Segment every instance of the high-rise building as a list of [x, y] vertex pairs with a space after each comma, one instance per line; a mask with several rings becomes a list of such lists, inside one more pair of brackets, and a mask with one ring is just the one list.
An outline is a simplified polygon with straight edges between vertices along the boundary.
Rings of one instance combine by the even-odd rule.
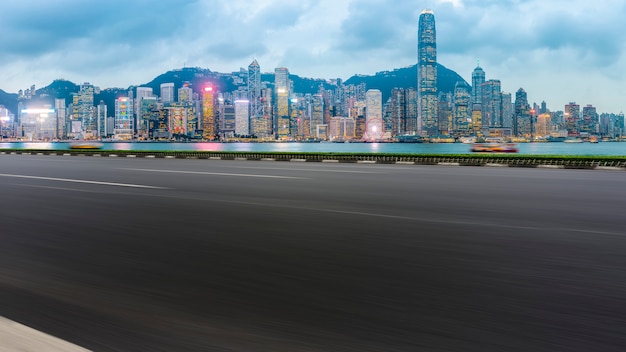
[[520, 137], [531, 137], [532, 131], [531, 117], [530, 106], [527, 99], [527, 94], [524, 89], [520, 88], [516, 93], [515, 105], [513, 121], [513, 135]]
[[249, 121], [250, 121], [249, 114], [249, 106], [250, 102], [247, 100], [236, 100], [235, 103], [235, 132], [234, 130], [235, 135], [246, 136], [250, 134]]
[[248, 66], [248, 99], [250, 103], [250, 115], [252, 119], [262, 117], [264, 116], [264, 105], [262, 100], [261, 89], [261, 71], [260, 66], [256, 59]]
[[549, 136], [551, 131], [551, 115], [548, 113], [540, 113], [537, 117], [537, 122], [535, 125], [535, 136], [540, 138], [544, 138]]
[[141, 110], [143, 99], [148, 98], [153, 98], [153, 89], [150, 87], [136, 87], [136, 93], [134, 101], [135, 105], [134, 104], [135, 122], [135, 128], [139, 134], [144, 135], [147, 133], [147, 120], [143, 119], [141, 115], [142, 109]]
[[67, 112], [65, 99], [55, 99], [56, 120], [57, 128], [56, 134], [58, 139], [62, 139], [66, 138], [66, 129], [67, 115], [66, 117]]
[[502, 127], [503, 123], [502, 118], [502, 107], [501, 84], [500, 80], [488, 80], [482, 84], [481, 91], [482, 89], [482, 121], [484, 127], [495, 127], [497, 128]]
[[471, 119], [471, 103], [470, 88], [465, 81], [461, 82], [457, 82], [455, 86], [454, 95], [454, 129], [457, 134], [466, 135], [470, 133]]
[[582, 117], [580, 127], [580, 132], [590, 134], [597, 134], [599, 125], [599, 117], [595, 107], [588, 105], [582, 108]]
[[122, 97], [115, 100], [115, 127], [114, 132], [116, 139], [129, 140], [133, 138], [133, 104], [132, 99], [126, 97]]
[[165, 104], [171, 103], [175, 102], [174, 91], [174, 87], [175, 89], [174, 83], [164, 83], [160, 85], [160, 94], [161, 102]]
[[95, 115], [94, 98], [95, 87], [86, 81], [80, 87], [76, 102], [74, 109], [75, 116], [72, 118], [81, 122], [82, 130], [86, 139], [97, 135], [97, 123]]
[[215, 111], [214, 90], [212, 86], [204, 86], [202, 94], [202, 125], [203, 133], [202, 138], [208, 140], [214, 140], [216, 132], [215, 119]]
[[101, 100], [97, 107], [96, 112], [98, 127], [98, 136], [102, 138], [104, 138], [108, 137], [107, 119], [108, 115], [107, 106], [103, 100]]
[[580, 136], [580, 106], [574, 102], [569, 102], [571, 103], [565, 105], [564, 112], [565, 127], [567, 131], [568, 136]]
[[382, 92], [377, 89], [371, 89], [366, 92], [366, 111], [365, 109], [366, 129], [365, 134], [363, 138], [367, 140], [379, 140], [383, 137], [384, 131], [383, 127], [382, 102]]
[[483, 69], [478, 65], [472, 73], [472, 87], [471, 98], [472, 110], [474, 105], [482, 105], [482, 84], [485, 83], [485, 73]]
[[391, 94], [389, 108], [391, 123], [391, 136], [408, 135], [417, 134], [417, 91], [413, 88], [394, 88]]
[[432, 10], [426, 9], [421, 12], [419, 19], [418, 38], [418, 77], [417, 81], [418, 91], [418, 128], [421, 134], [429, 135], [436, 135], [440, 132], [438, 131], [437, 110], [437, 59], [435, 18]]
[[275, 83], [276, 105], [276, 138], [287, 138], [289, 135], [290, 120], [289, 109], [290, 83], [289, 76], [289, 72], [287, 68], [275, 68]]
[[310, 129], [309, 136], [314, 137], [312, 138], [317, 138], [317, 126], [323, 125], [324, 102], [322, 96], [318, 94], [314, 94], [316, 95], [311, 96], [311, 100], [309, 110], [310, 108], [310, 121], [309, 125]]
[[178, 101], [179, 103], [188, 104], [186, 103], [191, 104], [193, 101], [193, 91], [191, 87], [187, 84], [182, 87], [178, 89]]
[[501, 110], [502, 114], [502, 127], [506, 128], [511, 129], [513, 125], [513, 108], [512, 97], [511, 93], [502, 92], [501, 95], [502, 106]]

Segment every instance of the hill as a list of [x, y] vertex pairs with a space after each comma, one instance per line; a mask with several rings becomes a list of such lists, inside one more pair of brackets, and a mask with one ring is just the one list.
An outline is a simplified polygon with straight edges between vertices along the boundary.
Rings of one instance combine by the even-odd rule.
[[0, 105], [2, 105], [6, 107], [11, 113], [16, 114], [18, 107], [18, 95], [5, 92], [5, 91], [0, 89]]
[[[205, 69], [196, 67], [172, 70], [159, 75], [149, 82], [138, 86], [151, 87], [155, 94], [159, 94], [161, 83], [174, 83], [176, 90], [186, 84], [190, 85], [194, 92], [200, 93], [204, 86], [211, 85], [219, 91], [226, 92], [234, 91], [246, 85], [245, 78], [245, 72], [225, 73], [220, 73]], [[379, 72], [372, 76], [356, 75], [348, 79], [343, 83], [358, 85], [365, 82], [367, 89], [379, 89], [383, 94], [383, 101], [387, 100], [393, 88], [403, 88], [416, 87], [417, 64], [409, 67]], [[72, 93], [77, 93], [80, 88], [76, 83], [60, 79], [53, 81], [50, 85], [37, 90], [37, 99], [52, 104], [55, 98], [64, 98], [69, 105], [72, 100]], [[325, 79], [315, 78], [306, 78], [293, 74], [289, 74], [293, 84], [294, 91], [303, 94], [318, 94], [321, 85], [326, 89], [333, 89], [337, 86]], [[438, 90], [447, 93], [453, 92], [455, 84], [460, 81], [466, 82], [460, 75], [438, 63]], [[114, 111], [114, 100], [118, 97], [126, 94], [128, 90], [134, 90], [137, 86], [132, 86], [128, 88], [107, 88], [94, 95], [94, 104], [98, 104], [101, 100], [106, 103], [110, 112]], [[5, 105], [12, 113], [17, 114], [18, 98], [17, 94], [10, 94], [0, 90], [0, 104]], [[261, 79], [270, 85], [274, 85], [274, 73], [262, 73]]]
[[[393, 88], [416, 88], [417, 84], [417, 65], [413, 65], [408, 67], [386, 71], [379, 72], [372, 76], [356, 75], [346, 80], [344, 84], [352, 84], [357, 85], [361, 83], [365, 83], [368, 89], [380, 89], [383, 95], [383, 102], [385, 102], [390, 95]], [[460, 75], [438, 63], [438, 73], [437, 88], [439, 92], [453, 93], [456, 82], [463, 82], [467, 83]]]

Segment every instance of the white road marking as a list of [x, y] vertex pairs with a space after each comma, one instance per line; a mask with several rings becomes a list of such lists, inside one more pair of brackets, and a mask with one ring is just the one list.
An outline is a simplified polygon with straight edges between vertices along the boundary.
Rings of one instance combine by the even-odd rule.
[[41, 351], [52, 352], [85, 352], [90, 350], [88, 350], [55, 337], [2, 317], [0, 317], [0, 352], [18, 351], [29, 352], [37, 352]]
[[146, 169], [133, 168], [122, 168], [122, 170], [141, 171], [146, 172], [169, 173], [189, 174], [210, 175], [224, 176], [247, 177], [266, 178], [289, 179], [309, 179], [307, 178], [299, 177], [283, 176], [269, 175], [247, 174], [226, 173], [212, 172], [189, 171], [173, 170]]
[[5, 174], [0, 174], [0, 177], [7, 177], [18, 178], [33, 179], [54, 181], [63, 182], [79, 183], [112, 186], [123, 187], [136, 188], [159, 189], [168, 189], [164, 187], [134, 184], [119, 183], [109, 182], [96, 181], [75, 179], [55, 178], [51, 177], [33, 176], [27, 175]]

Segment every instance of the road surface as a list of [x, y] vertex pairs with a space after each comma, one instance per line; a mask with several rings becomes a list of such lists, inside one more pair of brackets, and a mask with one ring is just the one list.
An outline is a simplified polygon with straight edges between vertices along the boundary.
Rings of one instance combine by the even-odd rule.
[[326, 163], [0, 155], [0, 316], [93, 351], [623, 351], [626, 344], [626, 179], [620, 171], [560, 170], [476, 167], [342, 164]]

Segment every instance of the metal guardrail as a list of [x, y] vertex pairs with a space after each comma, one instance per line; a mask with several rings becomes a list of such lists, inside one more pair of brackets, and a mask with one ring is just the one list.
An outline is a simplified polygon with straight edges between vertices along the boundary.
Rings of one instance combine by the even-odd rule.
[[6, 150], [0, 150], [0, 154], [62, 155], [81, 156], [117, 157], [195, 159], [248, 160], [296, 161], [315, 162], [331, 161], [342, 163], [360, 163], [434, 165], [489, 166], [527, 167], [542, 167], [572, 169], [626, 169], [626, 157], [562, 157], [519, 155], [488, 155], [482, 154], [458, 156], [432, 155], [382, 154], [304, 153], [238, 152], [188, 151], [117, 151], [95, 150]]

